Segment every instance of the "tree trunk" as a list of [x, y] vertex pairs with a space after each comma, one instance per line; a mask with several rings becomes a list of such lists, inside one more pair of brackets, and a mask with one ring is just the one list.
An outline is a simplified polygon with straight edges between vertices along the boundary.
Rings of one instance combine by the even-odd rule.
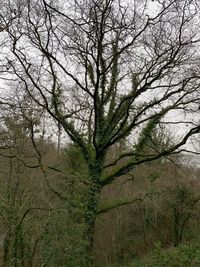
[[100, 201], [101, 187], [100, 182], [101, 172], [101, 168], [99, 168], [99, 165], [95, 165], [95, 167], [90, 171], [91, 175], [91, 183], [88, 190], [87, 203], [85, 214], [85, 218], [86, 228], [84, 237], [87, 241], [86, 250], [87, 262], [87, 266], [94, 266], [93, 256], [94, 248], [94, 243], [95, 225], [97, 214], [97, 209]]

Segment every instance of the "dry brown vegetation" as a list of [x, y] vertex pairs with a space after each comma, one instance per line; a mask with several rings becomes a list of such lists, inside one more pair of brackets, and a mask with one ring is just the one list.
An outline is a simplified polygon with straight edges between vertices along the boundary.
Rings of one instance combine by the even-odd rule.
[[[175, 246], [185, 241], [189, 241], [198, 235], [200, 219], [199, 212], [200, 207], [198, 201], [200, 196], [199, 192], [200, 186], [199, 175], [199, 171], [193, 167], [189, 167], [182, 165], [177, 165], [167, 160], [165, 160], [137, 168], [133, 173], [135, 178], [131, 181], [124, 177], [119, 181], [106, 188], [103, 193], [102, 199], [110, 198], [114, 199], [119, 198], [142, 198], [130, 204], [120, 207], [99, 216], [96, 228], [96, 248], [97, 258], [101, 266], [111, 266], [113, 262], [118, 262], [136, 257], [141, 257], [148, 253], [153, 249], [155, 244], [160, 241], [163, 247]], [[176, 232], [182, 230], [184, 235], [178, 237]], [[175, 207], [179, 211], [175, 214]]]
[[[57, 147], [50, 141], [35, 138], [36, 145], [41, 157], [38, 167], [38, 156], [29, 137], [15, 132], [16, 139], [9, 151], [2, 149], [0, 175], [1, 190], [0, 194], [1, 236], [1, 258], [6, 266], [44, 266], [79, 266], [76, 257], [81, 257], [82, 232], [84, 225], [83, 215], [84, 210], [80, 203], [85, 201], [84, 193], [87, 187], [87, 171], [83, 160], [77, 150], [73, 145], [61, 149], [60, 153], [56, 153]], [[181, 242], [190, 241], [198, 235], [200, 219], [199, 213], [200, 207], [198, 202], [200, 194], [199, 170], [189, 164], [179, 155], [149, 163], [139, 166], [128, 175], [124, 176], [104, 188], [101, 197], [100, 207], [95, 229], [95, 262], [100, 266], [111, 266], [115, 263], [123, 262], [136, 257], [142, 257], [152, 251], [156, 242], [160, 241], [163, 247], [178, 246]], [[112, 161], [120, 151], [126, 149], [126, 144], [124, 143], [113, 148], [107, 158], [107, 163]]]

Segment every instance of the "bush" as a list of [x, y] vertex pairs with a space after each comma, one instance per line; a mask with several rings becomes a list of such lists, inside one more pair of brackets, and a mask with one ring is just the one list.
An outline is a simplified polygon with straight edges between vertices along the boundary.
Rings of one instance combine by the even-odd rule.
[[124, 265], [124, 267], [196, 267], [200, 266], [200, 246], [196, 246], [188, 244], [175, 248], [172, 248], [165, 250], [162, 249], [160, 243], [157, 243], [153, 252], [151, 256], [147, 257], [144, 259], [135, 260], [135, 261], [129, 264]]

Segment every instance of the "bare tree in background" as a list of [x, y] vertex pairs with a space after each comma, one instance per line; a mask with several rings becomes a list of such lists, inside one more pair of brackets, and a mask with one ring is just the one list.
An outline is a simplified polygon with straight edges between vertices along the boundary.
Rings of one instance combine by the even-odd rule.
[[[129, 173], [136, 165], [155, 160], [161, 157], [180, 152], [182, 147], [192, 135], [199, 133], [200, 129], [197, 116], [200, 97], [198, 92], [199, 88], [199, 29], [198, 21], [199, 11], [198, 2], [193, 0], [133, 1], [128, 5], [126, 1], [114, 0], [75, 0], [71, 1], [53, 0], [10, 0], [1, 2], [2, 7], [0, 13], [1, 37], [1, 65], [5, 66], [2, 72], [2, 79], [10, 77], [17, 79], [18, 87], [26, 91], [31, 98], [54, 118], [70, 138], [79, 148], [87, 164], [90, 177], [88, 181], [89, 186], [85, 216], [87, 227], [88, 251], [92, 252], [95, 221], [99, 207], [100, 196], [102, 188], [121, 176]], [[157, 147], [152, 154], [143, 153], [144, 146], [151, 138], [152, 132], [162, 123], [169, 125], [179, 125], [188, 126], [186, 131], [169, 148]], [[106, 165], [105, 160], [109, 148], [124, 139], [134, 140], [128, 151], [123, 153], [111, 163]], [[119, 162], [121, 167], [112, 169]], [[188, 119], [192, 113], [193, 120]]]

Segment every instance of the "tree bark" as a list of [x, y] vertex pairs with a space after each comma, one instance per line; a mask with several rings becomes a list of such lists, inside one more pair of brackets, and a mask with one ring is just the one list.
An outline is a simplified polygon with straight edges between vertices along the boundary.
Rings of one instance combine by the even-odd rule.
[[84, 237], [87, 243], [86, 246], [87, 264], [88, 267], [90, 266], [94, 266], [94, 261], [93, 257], [94, 251], [94, 243], [95, 225], [97, 214], [98, 207], [100, 200], [101, 188], [102, 188], [100, 184], [101, 173], [102, 171], [101, 164], [97, 163], [99, 164], [94, 164], [94, 167], [90, 169], [91, 179], [91, 183], [88, 190], [87, 202], [85, 214], [85, 218], [86, 230], [85, 229]]

